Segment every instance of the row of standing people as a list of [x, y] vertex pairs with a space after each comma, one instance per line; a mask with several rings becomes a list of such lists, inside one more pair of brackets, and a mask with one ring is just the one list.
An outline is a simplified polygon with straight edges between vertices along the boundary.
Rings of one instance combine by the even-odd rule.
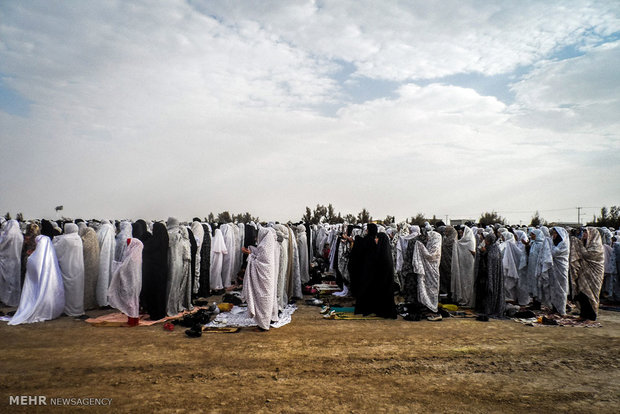
[[373, 312], [380, 316], [395, 317], [389, 293], [377, 294], [391, 290], [401, 294], [410, 312], [421, 313], [427, 312], [432, 320], [437, 319], [437, 308], [440, 295], [447, 301], [475, 309], [479, 312], [492, 316], [503, 316], [507, 301], [519, 305], [544, 306], [561, 315], [566, 313], [567, 298], [571, 298], [578, 303], [582, 318], [595, 319], [598, 311], [599, 299], [605, 278], [605, 294], [611, 298], [620, 299], [616, 256], [620, 255], [620, 246], [610, 229], [598, 228], [566, 229], [561, 227], [518, 229], [497, 225], [484, 228], [461, 226], [455, 228], [451, 226], [396, 226], [386, 227], [370, 224], [364, 228], [357, 226], [324, 226], [315, 229], [315, 253], [319, 254], [319, 246], [328, 245], [328, 265], [343, 281], [345, 291], [350, 289], [357, 300], [359, 313], [368, 313], [367, 302]]
[[[185, 226], [172, 216], [166, 223], [156, 222], [147, 224], [144, 220], [116, 222], [116, 226], [107, 220], [64, 224], [64, 232], [57, 223], [45, 220], [28, 223], [23, 230], [16, 220], [3, 223], [0, 235], [0, 301], [9, 306], [17, 306], [28, 313], [18, 311], [11, 323], [15, 324], [56, 318], [63, 312], [71, 317], [83, 315], [85, 310], [109, 305], [121, 310], [132, 318], [137, 318], [141, 310], [149, 313], [151, 319], [158, 319], [192, 309], [192, 299], [222, 292], [237, 282], [245, 260], [242, 248], [256, 244], [258, 229], [256, 224], [216, 224], [202, 223], [197, 219]], [[308, 280], [305, 226], [274, 225], [277, 231], [283, 267], [278, 270], [278, 303], [280, 311], [290, 298], [301, 297], [301, 283]], [[304, 246], [298, 250], [298, 239]]]

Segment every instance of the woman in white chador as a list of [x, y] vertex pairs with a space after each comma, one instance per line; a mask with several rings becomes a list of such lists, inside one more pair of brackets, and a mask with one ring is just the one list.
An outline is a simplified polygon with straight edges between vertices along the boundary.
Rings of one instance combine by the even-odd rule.
[[114, 260], [115, 250], [115, 232], [114, 228], [110, 222], [106, 220], [103, 220], [100, 227], [97, 232], [97, 236], [100, 249], [100, 263], [96, 294], [98, 306], [108, 306], [107, 296], [110, 277], [112, 270], [112, 264]]
[[451, 274], [451, 290], [454, 300], [460, 305], [468, 307], [474, 307], [475, 303], [474, 290], [474, 270], [476, 246], [476, 242], [474, 234], [471, 228], [465, 226], [462, 231], [462, 236], [455, 242], [452, 253]]
[[276, 232], [273, 228], [259, 227], [256, 247], [250, 247], [250, 251], [244, 248], [244, 252], [249, 254], [243, 285], [242, 296], [247, 302], [249, 315], [254, 319], [260, 329], [268, 330], [271, 322], [278, 320], [277, 288], [280, 252]]
[[123, 251], [123, 256], [121, 261], [115, 261], [113, 267], [113, 271], [108, 292], [108, 301], [111, 306], [119, 310], [131, 318], [139, 318], [139, 298], [142, 285], [142, 258], [143, 244], [138, 238], [132, 238], [127, 246]]
[[57, 318], [62, 314], [65, 304], [64, 286], [56, 255], [50, 237], [39, 235], [36, 239], [36, 249], [28, 259], [24, 284], [18, 308], [14, 316], [9, 320], [8, 325], [14, 325], [38, 322]]
[[228, 251], [221, 231], [220, 229], [216, 229], [212, 239], [210, 257], [210, 288], [215, 291], [223, 289], [224, 285], [223, 284], [222, 270], [224, 258], [225, 255], [228, 255]]
[[53, 239], [53, 244], [62, 274], [65, 294], [65, 305], [64, 312], [69, 316], [79, 316], [84, 314], [84, 270], [83, 247], [82, 240], [78, 233], [78, 226], [72, 223], [68, 223], [64, 225], [65, 230], [65, 234], [58, 236]]
[[4, 224], [0, 236], [0, 301], [9, 306], [16, 306], [20, 300], [21, 255], [24, 238], [20, 230], [19, 223], [15, 220], [10, 220]]

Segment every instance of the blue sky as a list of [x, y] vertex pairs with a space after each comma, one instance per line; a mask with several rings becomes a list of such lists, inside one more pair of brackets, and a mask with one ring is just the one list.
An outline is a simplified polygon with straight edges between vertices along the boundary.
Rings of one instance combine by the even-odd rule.
[[620, 97], [620, 3], [611, 1], [493, 2], [264, 1], [260, 2], [197, 1], [148, 2], [96, 1], [28, 1], [0, 3], [0, 166], [0, 209], [35, 217], [54, 217], [53, 206], [64, 204], [68, 215], [85, 217], [164, 218], [171, 214], [186, 218], [221, 211], [249, 211], [266, 219], [297, 220], [307, 205], [332, 203], [341, 213], [357, 213], [365, 206], [376, 218], [391, 214], [402, 220], [418, 213], [459, 218], [491, 210], [504, 211], [511, 222], [528, 221], [537, 208], [548, 220], [575, 220], [577, 206], [608, 206], [620, 203], [619, 125]]

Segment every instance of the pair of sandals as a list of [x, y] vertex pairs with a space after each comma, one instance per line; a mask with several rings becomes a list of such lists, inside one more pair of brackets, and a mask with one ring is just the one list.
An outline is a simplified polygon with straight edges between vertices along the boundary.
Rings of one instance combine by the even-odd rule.
[[198, 324], [196, 324], [191, 328], [186, 330], [185, 333], [188, 337], [195, 338], [201, 337], [202, 335], [202, 325]]

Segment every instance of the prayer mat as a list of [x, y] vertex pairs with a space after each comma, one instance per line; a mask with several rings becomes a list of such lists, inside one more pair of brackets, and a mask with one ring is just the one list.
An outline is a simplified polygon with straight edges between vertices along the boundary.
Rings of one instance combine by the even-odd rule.
[[344, 312], [338, 313], [334, 312], [323, 316], [324, 319], [337, 320], [387, 320], [384, 318], [370, 315], [366, 316], [359, 314], [356, 315], [352, 312]]
[[597, 328], [603, 327], [600, 322], [588, 320], [581, 320], [578, 316], [568, 315], [564, 316], [556, 315], [550, 314], [552, 315], [547, 315], [524, 319], [513, 318], [514, 322], [519, 322], [528, 326], [551, 326], [574, 327]]
[[[234, 306], [231, 312], [218, 314], [214, 320], [204, 326], [206, 327], [250, 327], [257, 326], [256, 322], [249, 315], [247, 308]], [[269, 325], [273, 328], [278, 328], [288, 324], [292, 321], [292, 315], [297, 308], [296, 305], [287, 305], [281, 313], [278, 321]]]
[[331, 307], [330, 309], [331, 311], [335, 311], [337, 313], [354, 313], [355, 309], [354, 307]]
[[205, 333], [236, 333], [240, 331], [242, 329], [239, 327], [208, 327], [206, 326], [202, 328], [202, 332]]
[[[127, 315], [120, 312], [103, 315], [99, 317], [86, 319], [85, 322], [97, 327], [129, 327], [127, 320]], [[157, 320], [150, 320], [148, 314], [141, 314], [138, 326], [151, 326], [155, 324], [181, 318], [189, 314], [196, 312], [200, 309], [207, 309], [208, 305], [204, 307], [196, 307], [191, 311], [182, 312], [174, 316], [164, 318]]]

